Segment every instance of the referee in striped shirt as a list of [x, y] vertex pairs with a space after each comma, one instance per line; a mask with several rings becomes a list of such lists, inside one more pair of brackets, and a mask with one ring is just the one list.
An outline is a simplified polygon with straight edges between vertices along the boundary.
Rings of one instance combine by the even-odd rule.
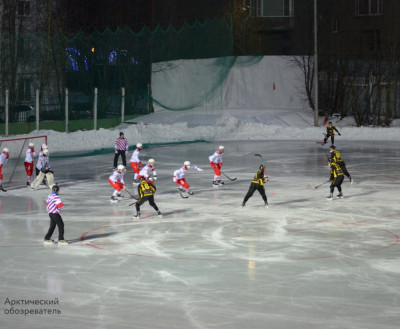
[[46, 202], [46, 206], [50, 219], [50, 226], [48, 231], [44, 239], [44, 245], [50, 245], [54, 244], [54, 240], [50, 239], [57, 225], [59, 233], [58, 242], [59, 247], [63, 245], [68, 245], [68, 242], [64, 238], [64, 224], [62, 218], [60, 214], [60, 209], [62, 209], [64, 205], [60, 198], [58, 194], [59, 190], [59, 186], [55, 183], [52, 188], [52, 193], [47, 197]]
[[127, 139], [124, 138], [124, 133], [122, 132], [120, 132], [120, 137], [116, 139], [115, 144], [114, 168], [115, 169], [116, 169], [118, 164], [118, 160], [119, 156], [121, 156], [123, 164], [126, 168], [126, 156], [128, 149], [128, 143]]

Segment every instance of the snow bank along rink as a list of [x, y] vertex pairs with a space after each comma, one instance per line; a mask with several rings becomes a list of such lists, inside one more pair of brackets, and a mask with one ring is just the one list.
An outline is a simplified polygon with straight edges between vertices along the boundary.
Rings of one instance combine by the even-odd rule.
[[[90, 151], [105, 148], [112, 148], [120, 130], [124, 132], [131, 148], [139, 141], [144, 144], [165, 143], [201, 140], [208, 141], [253, 140], [296, 140], [315, 141], [323, 138], [323, 134], [326, 130], [320, 118], [320, 127], [313, 127], [313, 114], [310, 110], [288, 109], [236, 109], [222, 110], [220, 114], [211, 114], [199, 111], [187, 111], [181, 112], [163, 111], [137, 118], [114, 129], [104, 129], [64, 133], [43, 130], [35, 131], [28, 135], [22, 135], [18, 137], [47, 135], [49, 139], [49, 146], [53, 152], [71, 152]], [[349, 117], [342, 120], [332, 119], [333, 123], [342, 132], [342, 136], [336, 138], [337, 141], [400, 141], [400, 120], [394, 120], [390, 128], [355, 127], [353, 118]], [[204, 125], [207, 121], [209, 125]]]

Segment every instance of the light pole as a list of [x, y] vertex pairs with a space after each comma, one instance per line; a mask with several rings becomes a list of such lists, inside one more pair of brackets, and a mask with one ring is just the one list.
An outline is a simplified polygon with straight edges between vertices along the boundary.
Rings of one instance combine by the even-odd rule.
[[314, 126], [318, 127], [318, 54], [317, 35], [317, 26], [318, 28], [317, 19], [317, 0], [314, 0]]

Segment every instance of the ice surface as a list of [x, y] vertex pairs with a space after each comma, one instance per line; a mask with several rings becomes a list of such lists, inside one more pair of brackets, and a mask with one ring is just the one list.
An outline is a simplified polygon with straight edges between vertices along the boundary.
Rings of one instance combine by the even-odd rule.
[[[141, 159], [155, 158], [158, 176], [156, 202], [165, 217], [160, 220], [147, 203], [142, 206], [142, 218], [138, 221], [132, 221], [133, 207], [128, 205], [135, 200], [123, 199], [117, 205], [109, 202], [113, 190], [107, 181], [112, 169], [113, 152], [96, 156], [62, 157], [62, 148], [78, 142], [74, 134], [50, 134], [49, 143], [57, 155], [50, 159], [56, 182], [61, 186], [60, 195], [65, 205], [62, 214], [65, 224], [65, 237], [72, 243], [67, 247], [43, 247], [42, 241], [49, 224], [44, 201], [50, 190], [27, 191], [22, 165], [18, 167], [8, 192], [0, 194], [0, 281], [2, 301], [0, 328], [157, 328], [238, 328], [311, 329], [330, 328], [397, 329], [399, 321], [400, 268], [398, 260], [400, 235], [399, 176], [399, 147], [396, 141], [365, 142], [366, 133], [351, 141], [354, 128], [347, 128], [337, 143], [355, 183], [351, 185], [346, 179], [343, 187], [344, 199], [327, 201], [328, 185], [316, 190], [306, 189], [309, 184], [319, 184], [328, 179], [329, 173], [326, 161], [327, 147], [315, 144], [315, 138], [304, 138], [303, 131], [310, 129], [319, 137], [322, 129], [281, 125], [282, 134], [276, 129], [265, 126], [265, 135], [275, 134], [277, 138], [290, 133], [291, 140], [268, 139], [230, 140], [226, 138], [209, 143], [153, 146], [142, 151]], [[256, 192], [243, 209], [240, 204], [261, 161], [254, 153], [262, 153], [270, 180], [266, 186], [269, 208], [264, 208], [261, 197]], [[172, 180], [172, 172], [188, 160], [204, 169], [202, 173], [191, 169], [186, 177], [195, 194], [187, 199], [180, 198]], [[225, 186], [217, 188], [211, 186], [213, 174], [207, 160], [220, 144], [225, 146], [223, 171], [238, 181], [225, 180]], [[96, 143], [93, 132], [76, 133], [87, 143]], [[134, 193], [132, 171], [128, 168], [126, 182], [129, 192]], [[249, 125], [246, 129], [250, 137], [258, 119], [248, 117]], [[11, 307], [19, 311], [34, 310], [32, 315], [10, 314]], [[60, 314], [33, 314], [48, 309], [60, 311]], [[167, 132], [167, 124], [160, 124], [154, 133]], [[112, 147], [116, 131], [107, 132]], [[56, 305], [48, 305], [43, 302], [56, 299], [60, 302]], [[273, 113], [268, 115], [282, 122], [284, 118]], [[40, 304], [22, 304], [22, 300], [36, 301]], [[4, 168], [5, 178], [10, 174], [6, 164]], [[169, 125], [171, 137], [175, 128]], [[126, 129], [137, 129], [140, 125]]]

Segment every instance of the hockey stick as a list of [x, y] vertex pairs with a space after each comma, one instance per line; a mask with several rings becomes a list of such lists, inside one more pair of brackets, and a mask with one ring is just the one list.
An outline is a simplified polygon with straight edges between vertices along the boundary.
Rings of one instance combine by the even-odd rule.
[[324, 182], [323, 183], [316, 186], [314, 186], [310, 184], [308, 185], [308, 189], [313, 188], [313, 189], [317, 189], [330, 182], [330, 180], [328, 180]]
[[255, 156], [260, 157], [262, 161], [262, 165], [264, 168], [264, 175], [267, 176], [268, 176], [266, 172], [266, 168], [265, 167], [263, 158], [261, 154], [254, 154]]
[[181, 197], [184, 198], [189, 198], [189, 196], [185, 196], [183, 195], [181, 190], [178, 188], [178, 191]]
[[221, 170], [221, 174], [223, 175], [231, 181], [233, 181], [237, 180], [237, 176], [236, 178], [231, 178], [223, 172]]
[[183, 195], [181, 190], [178, 185], [178, 183], [176, 183], [176, 186], [179, 193], [182, 198], [189, 198], [189, 196], [185, 196]]
[[130, 195], [132, 199], [138, 200], [139, 199], [132, 194], [126, 189], [124, 190]]

